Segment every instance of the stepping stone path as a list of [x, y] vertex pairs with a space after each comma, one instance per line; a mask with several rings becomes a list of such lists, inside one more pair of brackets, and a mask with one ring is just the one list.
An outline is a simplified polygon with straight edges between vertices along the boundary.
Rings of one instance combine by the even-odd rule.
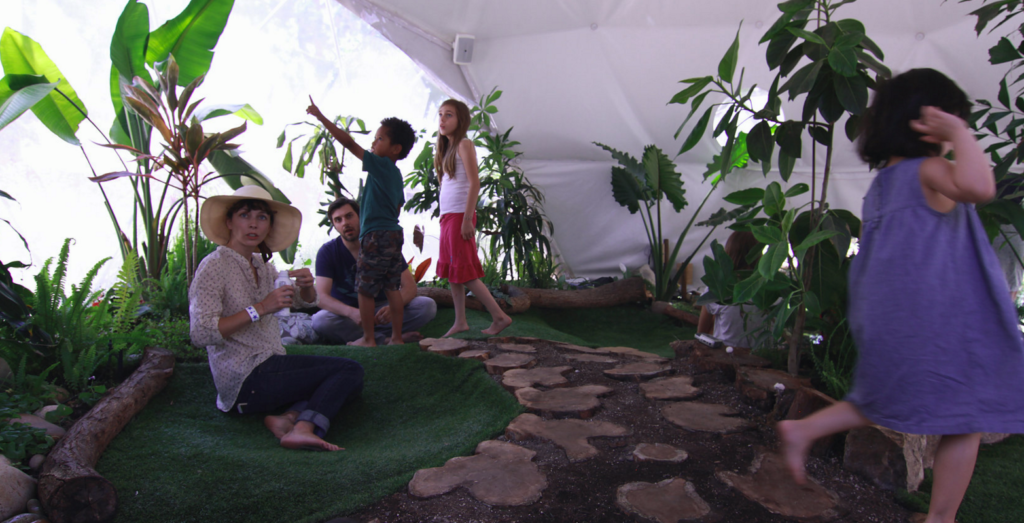
[[672, 372], [672, 368], [668, 365], [649, 362], [638, 362], [627, 364], [604, 371], [604, 375], [614, 379], [623, 380], [641, 381], [657, 377], [663, 376]]
[[537, 349], [532, 345], [513, 343], [500, 343], [496, 346], [501, 350], [510, 352], [525, 353], [536, 353]]
[[606, 355], [611, 353], [604, 349], [598, 349], [587, 347], [566, 343], [554, 343], [554, 346], [559, 349], [590, 354], [599, 354]]
[[750, 423], [741, 417], [737, 417], [739, 413], [726, 405], [692, 402], [677, 402], [664, 406], [661, 410], [662, 415], [671, 422], [687, 430], [724, 434], [742, 431], [750, 428]]
[[638, 461], [656, 461], [678, 463], [683, 461], [688, 457], [688, 453], [681, 449], [662, 443], [642, 443], [637, 445], [633, 453], [634, 459]]
[[437, 338], [425, 338], [419, 342], [421, 349], [429, 352], [446, 356], [455, 356], [468, 349], [470, 345], [469, 341], [463, 339], [447, 338], [435, 339]]
[[656, 379], [640, 385], [641, 392], [647, 399], [654, 400], [685, 400], [692, 399], [700, 395], [700, 389], [692, 386], [692, 378], [688, 376], [679, 376], [675, 377]]
[[491, 440], [478, 444], [475, 456], [451, 458], [443, 467], [418, 470], [409, 484], [410, 495], [424, 498], [444, 494], [458, 487], [466, 487], [476, 499], [493, 506], [510, 506], [525, 505], [535, 502], [547, 485], [546, 478], [531, 460], [537, 454], [533, 451], [510, 443]]
[[628, 347], [605, 347], [600, 349], [598, 349], [608, 353], [642, 360], [650, 362], [663, 363], [669, 361], [665, 358], [652, 353], [647, 352]]
[[459, 358], [474, 359], [480, 361], [484, 361], [490, 358], [490, 351], [483, 349], [470, 349], [472, 350], [467, 350], [459, 354]]
[[536, 358], [526, 354], [510, 353], [506, 353], [484, 361], [487, 372], [491, 374], [502, 374], [513, 369], [530, 368], [536, 364]]
[[672, 478], [654, 484], [641, 482], [630, 483], [622, 486], [617, 490], [617, 505], [623, 510], [660, 523], [674, 523], [681, 521], [700, 519], [710, 512], [710, 507], [697, 493], [693, 484], [681, 478]]
[[546, 387], [560, 387], [567, 386], [569, 382], [564, 375], [573, 371], [573, 368], [569, 366], [561, 366], [559, 367], [543, 367], [528, 369], [513, 369], [506, 372], [502, 375], [502, 385], [507, 389], [514, 392], [517, 389], [539, 385]]
[[580, 354], [576, 355], [570, 354], [565, 356], [566, 358], [573, 361], [600, 363], [615, 363], [619, 361], [612, 357], [593, 354]]
[[727, 471], [720, 471], [715, 475], [722, 481], [741, 492], [745, 497], [763, 506], [771, 512], [789, 518], [794, 518], [806, 521], [827, 521], [837, 516], [838, 495], [817, 484], [810, 477], [806, 485], [796, 485], [786, 469], [784, 461], [779, 455], [765, 453], [761, 451], [755, 458], [748, 475], [742, 475]]
[[547, 391], [542, 391], [529, 387], [516, 390], [515, 395], [519, 402], [531, 411], [540, 412], [545, 416], [570, 415], [585, 419], [591, 418], [602, 402], [597, 397], [610, 393], [614, 389], [599, 385], [585, 385], [580, 387], [560, 388]]
[[630, 429], [609, 422], [599, 421], [586, 421], [573, 419], [551, 420], [545, 420], [533, 414], [526, 413], [519, 416], [512, 421], [506, 429], [505, 435], [510, 439], [521, 441], [536, 437], [549, 440], [565, 450], [566, 455], [571, 462], [583, 461], [598, 455], [599, 450], [588, 442], [588, 438], [599, 437], [620, 437], [633, 433]]

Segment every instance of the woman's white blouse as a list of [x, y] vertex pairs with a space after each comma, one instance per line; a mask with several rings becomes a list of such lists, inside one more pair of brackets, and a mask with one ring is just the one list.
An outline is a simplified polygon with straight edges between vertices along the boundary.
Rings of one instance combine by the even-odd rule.
[[[190, 334], [193, 345], [207, 348], [210, 366], [218, 394], [216, 407], [226, 412], [233, 406], [243, 383], [253, 369], [273, 355], [284, 355], [285, 351], [281, 343], [278, 319], [272, 314], [263, 315], [259, 321], [245, 326], [227, 338], [222, 337], [217, 325], [221, 318], [235, 314], [263, 300], [273, 289], [278, 272], [273, 265], [264, 263], [258, 253], [252, 255], [251, 262], [230, 248], [219, 246], [216, 250], [201, 261], [189, 290]], [[310, 304], [303, 301], [296, 286], [295, 307], [317, 306], [319, 299]], [[259, 282], [254, 281], [251, 266], [255, 266]]]

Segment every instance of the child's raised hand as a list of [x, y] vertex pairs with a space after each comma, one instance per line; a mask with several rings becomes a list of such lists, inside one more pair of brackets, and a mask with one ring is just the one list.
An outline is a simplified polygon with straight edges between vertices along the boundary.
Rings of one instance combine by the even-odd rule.
[[311, 115], [318, 119], [323, 119], [323, 115], [320, 110], [315, 104], [312, 99], [311, 94], [309, 98], [310, 100], [310, 105], [307, 109], [307, 114]]
[[925, 135], [920, 140], [932, 143], [951, 142], [956, 134], [968, 129], [967, 123], [963, 119], [932, 106], [922, 106], [919, 119], [910, 121], [910, 127], [915, 131]]

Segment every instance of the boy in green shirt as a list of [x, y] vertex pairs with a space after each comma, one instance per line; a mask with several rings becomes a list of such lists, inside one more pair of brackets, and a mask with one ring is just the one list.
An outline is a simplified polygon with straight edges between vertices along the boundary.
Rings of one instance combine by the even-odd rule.
[[402, 175], [395, 163], [407, 157], [416, 139], [414, 130], [408, 122], [393, 117], [382, 120], [369, 151], [365, 150], [353, 140], [350, 134], [335, 125], [323, 115], [310, 96], [311, 103], [306, 112], [315, 117], [337, 141], [363, 162], [363, 170], [368, 173], [361, 204], [360, 223], [360, 250], [356, 276], [360, 320], [364, 333], [364, 337], [348, 344], [375, 347], [375, 298], [383, 287], [388, 302], [391, 316], [392, 336], [387, 343], [402, 344], [403, 301], [400, 294], [401, 276], [405, 266], [402, 250], [404, 238], [402, 229], [398, 222], [399, 213], [404, 200]]

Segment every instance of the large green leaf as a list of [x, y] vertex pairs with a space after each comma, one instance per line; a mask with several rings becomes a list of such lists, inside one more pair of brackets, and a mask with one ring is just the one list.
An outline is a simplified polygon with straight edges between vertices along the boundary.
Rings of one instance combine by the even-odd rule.
[[777, 182], [771, 182], [766, 189], [763, 200], [765, 213], [769, 216], [774, 216], [785, 208], [785, 197], [781, 189], [781, 185]]
[[685, 191], [682, 187], [681, 175], [675, 170], [676, 166], [659, 148], [653, 145], [648, 145], [645, 149], [643, 157], [643, 164], [645, 171], [647, 184], [654, 192], [655, 199], [660, 199], [662, 194], [670, 201], [677, 212], [683, 209], [687, 203], [684, 196]]
[[[117, 119], [116, 123], [118, 138], [122, 139], [129, 134], [129, 122], [124, 110], [121, 92], [121, 76], [129, 84], [137, 75], [149, 81], [150, 76], [145, 67], [145, 57], [146, 47], [149, 36], [149, 15], [147, 6], [134, 0], [129, 0], [119, 18], [111, 39], [110, 48], [111, 69], [110, 88], [111, 99]], [[120, 143], [131, 144], [130, 139], [123, 142], [116, 140]]]
[[0, 131], [26, 111], [30, 109], [38, 102], [46, 97], [59, 84], [55, 83], [47, 83], [45, 77], [36, 75], [6, 75], [0, 81]]
[[[77, 146], [80, 142], [75, 135], [81, 122], [85, 119], [86, 108], [71, 85], [57, 67], [48, 57], [39, 44], [30, 38], [7, 27], [0, 39], [0, 60], [7, 75], [39, 75], [45, 77], [48, 83], [60, 83], [48, 95], [33, 105], [31, 109], [43, 124], [59, 137], [67, 142]], [[64, 94], [67, 98], [58, 93], [57, 90]]]
[[770, 163], [775, 144], [773, 139], [771, 126], [768, 121], [762, 120], [752, 128], [747, 137], [747, 149], [752, 160], [760, 162], [766, 162]]
[[997, 45], [989, 49], [990, 63], [994, 65], [1013, 61], [1022, 58], [1022, 56], [1015, 46], [1005, 37], [1001, 37]]
[[619, 162], [621, 166], [634, 176], [638, 178], [642, 178], [645, 176], [645, 172], [644, 168], [639, 161], [627, 153], [618, 150], [606, 145], [596, 142], [592, 142], [597, 146], [609, 152], [615, 160]]
[[146, 62], [151, 65], [165, 60], [172, 53], [179, 67], [178, 85], [185, 86], [198, 77], [206, 74], [209, 70], [213, 56], [213, 51], [226, 25], [235, 0], [191, 0], [184, 10], [176, 17], [168, 21], [151, 33], [146, 55]]
[[693, 78], [681, 81], [681, 83], [691, 83], [692, 85], [677, 93], [673, 97], [668, 103], [672, 103], [685, 104], [689, 99], [702, 91], [713, 79], [710, 75], [702, 78]]
[[[738, 59], [739, 38], [740, 30], [738, 29], [734, 40], [719, 64], [718, 71], [720, 78], [727, 83], [731, 83], [734, 75]], [[740, 27], [743, 25], [741, 21]]]
[[680, 155], [693, 148], [703, 137], [710, 119], [713, 107], [709, 107], [700, 118], [680, 149], [678, 154]]
[[862, 75], [858, 74], [855, 76], [851, 76], [834, 75], [832, 79], [835, 93], [843, 108], [847, 111], [854, 115], [858, 115], [862, 113], [867, 106], [868, 100], [868, 91], [867, 84]]
[[784, 240], [780, 242], [769, 246], [767, 252], [763, 255], [758, 264], [758, 268], [757, 272], [765, 279], [772, 279], [776, 273], [780, 270], [787, 258], [789, 244]]
[[764, 189], [756, 187], [752, 188], [736, 191], [727, 195], [723, 198], [726, 202], [744, 206], [755, 205], [760, 203], [764, 196]]
[[205, 106], [195, 112], [194, 115], [198, 120], [203, 121], [226, 115], [234, 115], [259, 125], [263, 125], [263, 118], [250, 104], [221, 104]]
[[646, 201], [645, 190], [641, 187], [639, 179], [626, 169], [620, 166], [612, 166], [612, 181], [613, 197], [619, 205], [627, 208], [632, 215], [639, 211], [641, 201]]

